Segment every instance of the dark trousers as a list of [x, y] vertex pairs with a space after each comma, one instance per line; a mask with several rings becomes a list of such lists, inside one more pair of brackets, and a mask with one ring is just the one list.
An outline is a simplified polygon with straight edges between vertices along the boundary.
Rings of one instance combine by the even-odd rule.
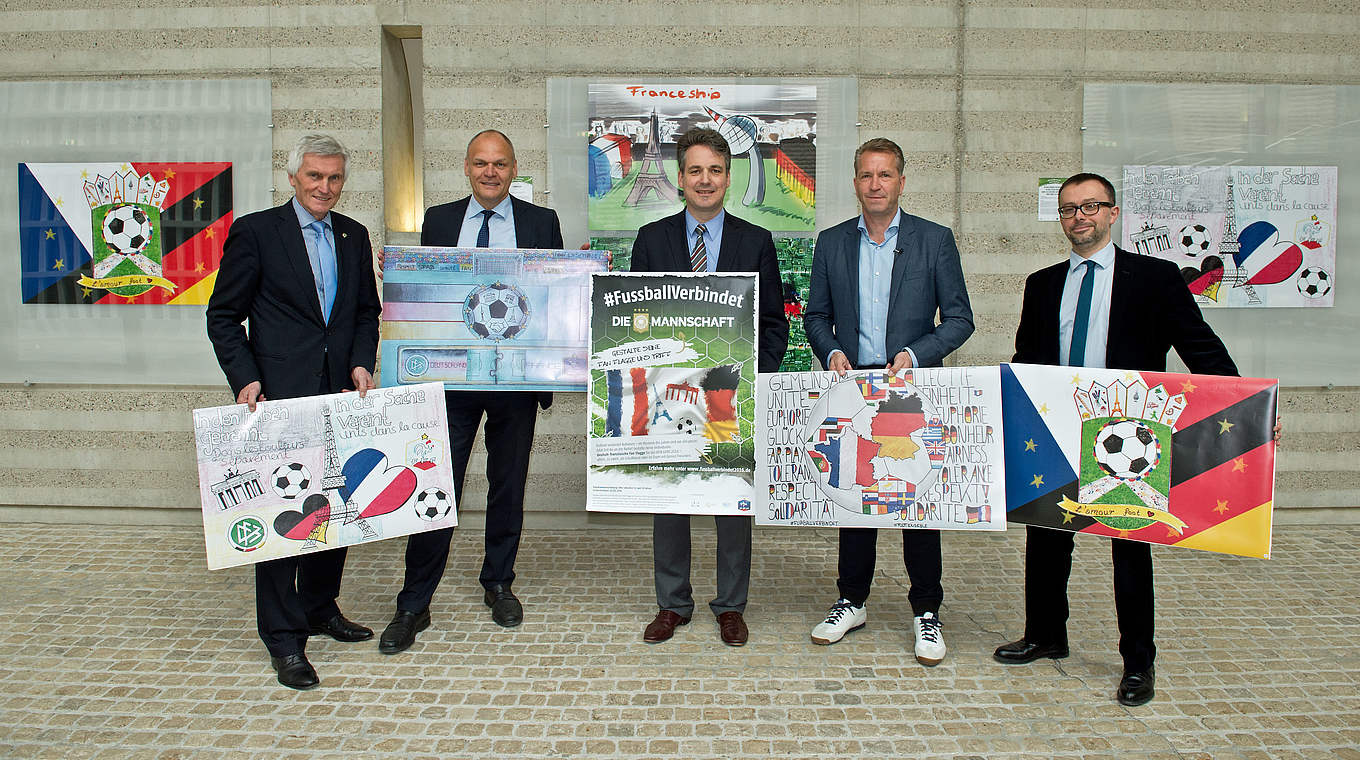
[[[280, 558], [255, 564], [257, 627], [260, 636], [271, 656], [279, 657], [304, 652], [312, 623], [321, 623], [340, 613], [336, 600], [340, 589], [347, 548], [339, 548], [298, 556]], [[340, 390], [331, 385], [329, 374], [324, 365], [318, 377], [318, 396]]]
[[[529, 392], [488, 391], [448, 391], [445, 396], [446, 400], [456, 501], [461, 509], [465, 473], [476, 433], [485, 416], [484, 434], [487, 453], [488, 500], [486, 515], [485, 554], [480, 576], [480, 583], [488, 589], [498, 585], [509, 587], [515, 578], [514, 569], [523, 523], [523, 500], [540, 394]], [[410, 535], [407, 542], [405, 581], [396, 603], [397, 609], [419, 612], [428, 608], [446, 567], [453, 528]]]
[[[1075, 533], [1033, 526], [1027, 528], [1025, 592], [1026, 620], [1025, 639], [1042, 644], [1067, 644], [1066, 622], [1069, 616], [1067, 585], [1071, 570]], [[1112, 538], [1110, 543], [1113, 566], [1114, 594], [1120, 639], [1119, 648], [1126, 672], [1145, 671], [1152, 666], [1157, 651], [1153, 642], [1154, 624], [1154, 595], [1150, 546], [1144, 543]]]
[[[928, 529], [906, 529], [898, 531], [902, 536], [904, 561], [911, 583], [908, 596], [915, 617], [930, 612], [937, 614], [943, 599], [940, 531]], [[857, 605], [862, 605], [868, 598], [876, 563], [876, 542], [879, 530], [875, 528], [840, 528], [839, 533], [838, 587], [840, 595]]]
[[[692, 617], [694, 609], [691, 580], [691, 548], [690, 515], [655, 514], [653, 518], [654, 564], [654, 579], [658, 608], [675, 612], [684, 618]], [[716, 597], [708, 604], [715, 616], [730, 611], [743, 613], [747, 605], [752, 551], [752, 517], [726, 515], [714, 517], [717, 539], [716, 568]]]
[[280, 657], [303, 652], [312, 624], [323, 622], [340, 613], [336, 602], [347, 552], [344, 547], [301, 556], [281, 558], [255, 564], [257, 620], [259, 635], [272, 656]]

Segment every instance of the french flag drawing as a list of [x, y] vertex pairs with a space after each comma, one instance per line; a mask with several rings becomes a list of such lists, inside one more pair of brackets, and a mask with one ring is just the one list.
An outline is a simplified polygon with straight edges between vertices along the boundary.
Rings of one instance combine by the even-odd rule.
[[414, 471], [403, 465], [389, 467], [387, 455], [375, 449], [370, 448], [361, 450], [350, 456], [341, 469], [346, 483], [338, 490], [347, 503], [354, 503], [359, 510], [347, 518], [346, 523], [387, 514], [400, 508], [415, 491], [417, 480]]

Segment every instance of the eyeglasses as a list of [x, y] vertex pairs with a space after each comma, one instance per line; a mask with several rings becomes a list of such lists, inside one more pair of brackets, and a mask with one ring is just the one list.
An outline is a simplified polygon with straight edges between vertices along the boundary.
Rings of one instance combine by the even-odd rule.
[[1093, 216], [1098, 213], [1102, 207], [1114, 207], [1115, 203], [1102, 201], [1096, 201], [1072, 206], [1063, 206], [1058, 209], [1058, 213], [1061, 218], [1068, 219], [1074, 218], [1079, 207], [1084, 216]]

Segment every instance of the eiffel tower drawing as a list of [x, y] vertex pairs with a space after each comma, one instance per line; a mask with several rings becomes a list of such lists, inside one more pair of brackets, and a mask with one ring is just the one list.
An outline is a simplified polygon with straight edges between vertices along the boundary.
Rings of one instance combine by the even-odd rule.
[[637, 206], [641, 204], [649, 192], [654, 193], [660, 202], [669, 202], [679, 198], [679, 191], [669, 179], [664, 170], [662, 162], [657, 114], [654, 109], [650, 119], [649, 136], [648, 145], [643, 157], [640, 169], [624, 205], [629, 206]]
[[[344, 505], [340, 513], [341, 524], [347, 524], [352, 521], [362, 530], [365, 539], [376, 538], [376, 534], [364, 519], [356, 519], [358, 509], [352, 498], [344, 499], [338, 491], [345, 486], [346, 481], [336, 446], [330, 407], [326, 405], [323, 409], [324, 431], [324, 467], [321, 486], [323, 491], [337, 491], [336, 498], [331, 499], [332, 505], [338, 501]], [[308, 544], [312, 543], [313, 539], [309, 535]]]
[[[1251, 284], [1245, 284], [1246, 272], [1236, 265], [1235, 257], [1240, 251], [1240, 247], [1235, 218], [1235, 206], [1233, 180], [1230, 171], [1228, 172], [1224, 228], [1219, 247], [1219, 254], [1224, 264], [1224, 284], [1234, 287], [1241, 286], [1248, 297], [1248, 305], [1259, 305], [1263, 303]], [[1229, 261], [1233, 262], [1233, 273], [1229, 277], [1227, 267]]]

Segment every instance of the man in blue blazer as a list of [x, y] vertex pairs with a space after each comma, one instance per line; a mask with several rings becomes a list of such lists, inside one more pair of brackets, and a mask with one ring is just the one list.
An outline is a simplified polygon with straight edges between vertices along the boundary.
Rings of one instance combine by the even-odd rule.
[[[901, 211], [897, 203], [905, 185], [903, 152], [893, 141], [875, 137], [856, 150], [854, 186], [863, 214], [820, 233], [814, 252], [805, 327], [812, 350], [830, 371], [886, 368], [893, 372], [912, 367], [937, 367], [974, 332], [973, 318], [953, 233], [947, 228]], [[905, 565], [912, 584], [908, 595], [913, 609], [916, 659], [924, 665], [937, 665], [946, 654], [938, 611], [943, 597], [939, 530], [902, 530]], [[827, 645], [866, 624], [865, 605], [875, 567], [877, 528], [842, 528], [839, 532], [839, 598], [811, 633], [813, 643]]]
[[[730, 149], [726, 140], [714, 130], [695, 127], [677, 139], [678, 183], [684, 195], [685, 210], [640, 228], [632, 251], [631, 270], [654, 272], [758, 272], [758, 372], [777, 372], [787, 347], [788, 325], [784, 312], [777, 256], [770, 231], [726, 213], [723, 204], [730, 181]], [[659, 612], [643, 633], [646, 643], [659, 643], [672, 637], [676, 628], [689, 622], [694, 608], [690, 578], [690, 520], [688, 515], [658, 514], [654, 516], [654, 576]], [[729, 646], [744, 646], [749, 634], [744, 618], [750, 575], [752, 517], [716, 515], [717, 545], [717, 597], [708, 605], [717, 618], [721, 640]]]
[[[446, 391], [446, 400], [456, 498], [461, 505], [464, 477], [476, 432], [485, 417], [488, 489], [484, 560], [480, 575], [485, 604], [491, 608], [493, 621], [506, 628], [522, 623], [522, 605], [511, 589], [523, 521], [523, 501], [538, 406], [547, 409], [552, 403], [552, 393], [517, 391]], [[509, 196], [509, 189], [517, 171], [513, 145], [507, 136], [496, 130], [484, 130], [470, 140], [465, 157], [465, 173], [473, 190], [471, 196], [426, 210], [420, 244], [431, 246], [562, 249], [563, 240], [556, 212]], [[417, 633], [430, 625], [429, 605], [445, 570], [453, 528], [410, 535], [407, 543], [404, 586], [397, 597], [394, 617], [380, 637], [379, 650], [393, 655], [412, 646]]]
[[[347, 171], [347, 152], [335, 139], [322, 135], [309, 135], [301, 139], [288, 158], [287, 173], [296, 195], [282, 206], [245, 215], [231, 225], [206, 315], [208, 336], [238, 403], [246, 403], [253, 413], [258, 401], [357, 390], [362, 394], [373, 386], [380, 309], [368, 232], [359, 222], [332, 211], [340, 195]], [[372, 631], [343, 617], [336, 603], [347, 550], [340, 548], [255, 564], [258, 629], [282, 685], [307, 690], [320, 682], [304, 651], [309, 634], [325, 634], [343, 642], [371, 639]]]

